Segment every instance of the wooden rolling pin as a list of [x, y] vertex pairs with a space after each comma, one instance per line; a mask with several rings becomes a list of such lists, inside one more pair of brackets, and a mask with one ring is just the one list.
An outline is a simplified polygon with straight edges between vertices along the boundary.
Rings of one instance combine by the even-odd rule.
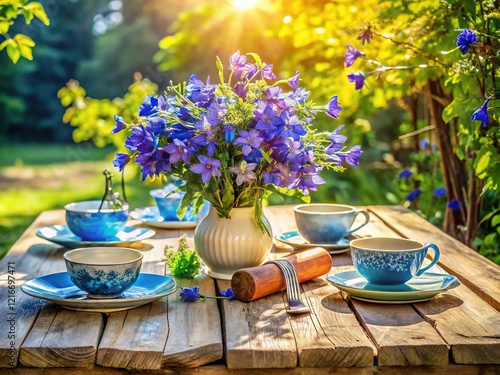
[[[269, 295], [286, 289], [285, 279], [282, 272], [278, 266], [274, 264], [266, 264], [256, 267], [246, 268], [239, 270], [232, 276], [231, 283], [231, 287], [236, 298], [241, 301], [246, 302], [250, 302]], [[307, 281], [326, 274], [330, 271], [332, 265], [332, 261], [331, 257], [327, 251], [321, 248], [315, 248], [285, 257], [294, 265], [297, 272], [299, 283]]]

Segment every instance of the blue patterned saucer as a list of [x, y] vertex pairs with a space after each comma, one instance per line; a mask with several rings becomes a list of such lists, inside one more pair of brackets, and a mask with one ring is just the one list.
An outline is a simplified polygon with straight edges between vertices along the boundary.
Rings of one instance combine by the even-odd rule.
[[297, 230], [285, 232], [275, 236], [275, 239], [292, 247], [298, 250], [305, 249], [313, 247], [322, 247], [326, 249], [330, 254], [336, 254], [345, 252], [349, 250], [349, 246], [351, 241], [357, 237], [350, 235], [346, 236], [338, 242], [334, 244], [315, 244], [307, 242], [299, 233]]
[[152, 206], [150, 207], [138, 208], [130, 212], [130, 216], [134, 219], [142, 221], [145, 224], [152, 227], [167, 229], [183, 229], [192, 228], [196, 227], [199, 221], [198, 220], [184, 221], [176, 220], [178, 221], [165, 221], [163, 217], [160, 214], [157, 206]]
[[36, 235], [42, 238], [70, 249], [81, 247], [119, 246], [126, 247], [135, 242], [149, 238], [155, 235], [155, 231], [150, 229], [130, 226], [125, 227], [125, 229], [119, 232], [114, 238], [107, 241], [85, 241], [71, 232], [67, 225], [55, 225], [42, 228], [37, 231]]
[[455, 276], [447, 274], [428, 272], [424, 272], [421, 276], [415, 277], [404, 284], [392, 285], [382, 285], [372, 284], [367, 281], [355, 270], [350, 270], [327, 276], [327, 280], [339, 289], [350, 294], [353, 298], [369, 302], [389, 304], [399, 304], [420, 302], [429, 300], [438, 294], [456, 287], [461, 284]]
[[107, 313], [125, 310], [137, 307], [149, 303], [173, 293], [177, 290], [177, 283], [170, 277], [156, 274], [140, 273], [136, 282], [132, 287], [121, 294], [118, 298], [110, 299], [92, 299], [87, 297], [87, 293], [76, 287], [71, 281], [68, 272], [62, 272], [44, 276], [30, 280], [23, 284], [20, 288], [28, 295], [50, 301], [68, 309], [81, 311], [94, 312], [103, 312]]

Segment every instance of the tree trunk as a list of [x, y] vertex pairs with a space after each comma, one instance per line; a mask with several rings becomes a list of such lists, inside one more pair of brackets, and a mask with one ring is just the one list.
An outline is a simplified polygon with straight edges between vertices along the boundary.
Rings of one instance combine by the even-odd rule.
[[466, 222], [467, 212], [465, 204], [464, 195], [466, 184], [466, 177], [465, 168], [463, 164], [454, 153], [449, 124], [445, 123], [442, 118], [442, 113], [445, 106], [444, 103], [447, 100], [443, 92], [440, 80], [428, 82], [429, 105], [432, 119], [435, 125], [435, 130], [437, 137], [437, 142], [440, 153], [440, 161], [444, 182], [447, 192], [448, 201], [455, 199], [459, 201], [461, 206], [459, 211], [446, 210], [443, 225], [443, 230], [453, 235], [457, 236], [463, 241], [464, 237], [460, 229]]

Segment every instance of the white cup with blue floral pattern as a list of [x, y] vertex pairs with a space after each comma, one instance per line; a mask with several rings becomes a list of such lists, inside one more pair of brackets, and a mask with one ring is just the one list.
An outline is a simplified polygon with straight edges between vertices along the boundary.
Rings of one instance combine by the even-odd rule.
[[[424, 244], [415, 240], [399, 238], [377, 237], [372, 237], [353, 240], [350, 244], [351, 254], [354, 265], [359, 274], [369, 282], [373, 284], [386, 285], [391, 285], [404, 284], [415, 276], [419, 276], [436, 264], [440, 256], [440, 252], [437, 246], [431, 243]], [[430, 248], [435, 252], [432, 261], [423, 268], [422, 265]]]

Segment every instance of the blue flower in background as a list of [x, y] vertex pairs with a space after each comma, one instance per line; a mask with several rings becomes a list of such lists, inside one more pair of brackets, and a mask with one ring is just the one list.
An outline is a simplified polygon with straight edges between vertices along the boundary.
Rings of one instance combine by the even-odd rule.
[[355, 89], [358, 90], [365, 86], [365, 75], [363, 72], [359, 71], [357, 72], [348, 74], [347, 77], [348, 77], [348, 81], [351, 82], [355, 83]]
[[461, 206], [459, 201], [455, 199], [451, 199], [447, 204], [447, 208], [449, 208], [454, 211], [460, 210], [460, 208]]
[[363, 56], [367, 56], [362, 52], [353, 47], [351, 44], [347, 44], [348, 50], [345, 54], [345, 61], [346, 67], [348, 67], [352, 66], [357, 58]]
[[433, 192], [434, 197], [439, 198], [445, 196], [447, 191], [446, 188], [437, 188], [435, 189], [434, 190], [434, 194]]
[[196, 286], [192, 288], [182, 288], [180, 295], [181, 299], [185, 302], [195, 302], [199, 297], [198, 293], [200, 288]]
[[475, 31], [469, 29], [465, 29], [467, 30], [464, 30], [458, 35], [456, 44], [459, 48], [462, 53], [463, 54], [467, 53], [469, 49], [471, 44], [473, 44], [477, 43], [477, 37]]
[[488, 104], [491, 99], [491, 97], [490, 96], [483, 104], [483, 105], [472, 114], [472, 121], [481, 121], [481, 127], [487, 127], [489, 124], [488, 108], [487, 107]]
[[111, 131], [112, 134], [117, 133], [125, 129], [126, 125], [125, 125], [123, 117], [116, 115], [114, 117], [116, 124]]
[[400, 180], [404, 178], [406, 179], [410, 177], [413, 173], [413, 172], [407, 169], [404, 170], [399, 173], [398, 179]]
[[418, 189], [415, 189], [407, 195], [406, 199], [411, 202], [415, 201], [422, 193], [422, 190]]
[[326, 113], [333, 118], [338, 118], [342, 109], [342, 108], [338, 102], [338, 96], [335, 96], [331, 97], [326, 107]]

